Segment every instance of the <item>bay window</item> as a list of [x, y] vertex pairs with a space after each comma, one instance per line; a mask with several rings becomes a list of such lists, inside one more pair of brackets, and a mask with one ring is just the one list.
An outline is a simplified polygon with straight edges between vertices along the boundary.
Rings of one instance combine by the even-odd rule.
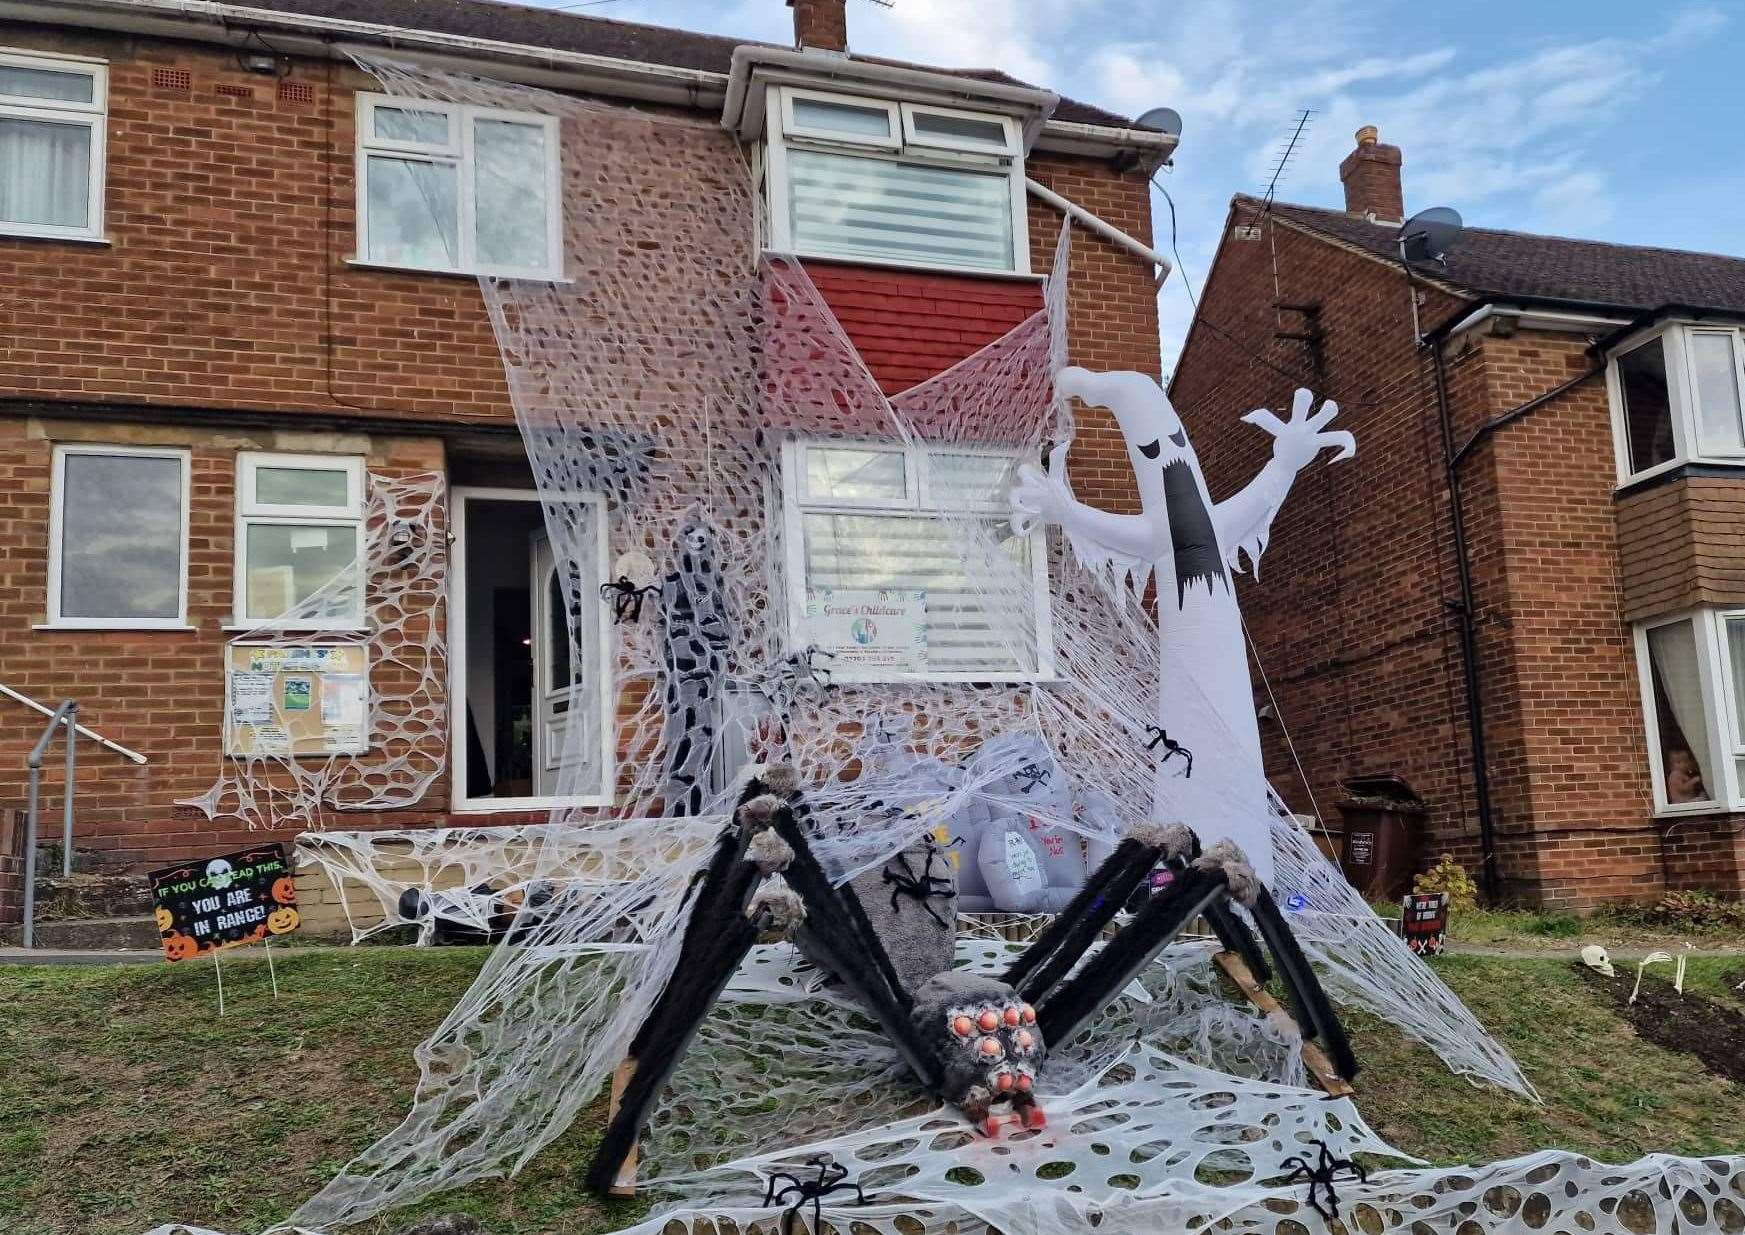
[[1002, 512], [1015, 455], [1007, 451], [968, 447], [911, 447], [893, 442], [800, 442], [786, 444], [783, 473], [791, 646], [830, 653], [816, 662], [838, 681], [1033, 681], [1054, 673], [1044, 537], [1012, 535]]
[[107, 68], [100, 62], [67, 57], [0, 51], [0, 234], [69, 239], [101, 239]]
[[357, 200], [359, 262], [427, 271], [554, 279], [562, 276], [559, 132], [555, 117], [369, 94], [358, 95]]
[[287, 619], [288, 624], [301, 629], [360, 629], [363, 624], [364, 584], [362, 561], [364, 501], [363, 459], [348, 456], [251, 454], [239, 455], [236, 566], [236, 624], [251, 626]]
[[1620, 481], [1632, 481], [1687, 462], [1745, 463], [1745, 336], [1738, 327], [1677, 322], [1614, 353], [1608, 369]]
[[189, 486], [189, 456], [186, 450], [90, 445], [57, 446], [54, 456], [49, 538], [47, 626], [78, 629], [186, 629]]
[[1745, 810], [1745, 610], [1701, 609], [1682, 616], [1642, 623], [1636, 629], [1637, 653], [1657, 815]]
[[1021, 141], [1017, 120], [1002, 115], [782, 87], [768, 92], [767, 165], [771, 249], [800, 255], [973, 272], [1029, 272]]

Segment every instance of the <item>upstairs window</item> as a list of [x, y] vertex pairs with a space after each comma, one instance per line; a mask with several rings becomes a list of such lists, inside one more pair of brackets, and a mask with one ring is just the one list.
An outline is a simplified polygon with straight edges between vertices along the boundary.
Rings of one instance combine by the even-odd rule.
[[239, 625], [252, 626], [284, 619], [298, 629], [360, 629], [363, 625], [364, 583], [362, 565], [364, 501], [364, 460], [347, 456], [250, 454], [238, 456], [238, 498], [236, 620]]
[[107, 69], [99, 62], [0, 51], [0, 234], [70, 239], [100, 239], [102, 234], [103, 168]]
[[[1045, 543], [1040, 532], [1024, 537], [1011, 535], [1003, 514], [1004, 497], [1017, 456], [992, 449], [907, 447], [895, 442], [789, 442], [784, 462], [787, 568], [790, 580], [791, 645], [832, 653], [816, 662], [838, 681], [1034, 681], [1054, 674]], [[984, 521], [995, 534], [991, 553], [1005, 556], [989, 564], [978, 588], [962, 558], [961, 536], [954, 536], [946, 521]]]
[[554, 279], [562, 276], [559, 134], [555, 117], [362, 94], [358, 98], [357, 204], [359, 262], [427, 271]]
[[1017, 121], [1001, 115], [777, 87], [768, 93], [768, 184], [772, 249], [801, 255], [952, 270], [1029, 273], [1022, 152]]
[[1634, 480], [1689, 461], [1745, 463], [1745, 337], [1738, 328], [1675, 323], [1652, 337], [1614, 355], [1610, 376], [1620, 480]]

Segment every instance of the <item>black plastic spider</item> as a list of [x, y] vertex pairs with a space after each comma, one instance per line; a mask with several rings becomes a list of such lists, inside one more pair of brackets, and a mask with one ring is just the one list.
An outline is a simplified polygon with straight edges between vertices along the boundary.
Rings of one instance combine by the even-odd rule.
[[1351, 1173], [1346, 1178], [1367, 1184], [1367, 1170], [1349, 1158], [1335, 1158], [1324, 1141], [1314, 1141], [1318, 1151], [1316, 1166], [1311, 1167], [1306, 1158], [1299, 1156], [1284, 1159], [1280, 1165], [1293, 1168], [1285, 1178], [1286, 1183], [1308, 1182], [1309, 1186], [1308, 1203], [1324, 1220], [1333, 1221], [1339, 1217], [1338, 1196], [1334, 1185], [1338, 1180], [1338, 1172], [1345, 1171]]
[[[1245, 905], [1290, 995], [1305, 1039], [1319, 1041], [1346, 1078], [1358, 1071], [1348, 1040], [1284, 916], [1233, 845], [1223, 841], [1202, 853], [1195, 835], [1184, 826], [1135, 826], [1068, 904], [998, 978], [950, 968], [950, 946], [899, 972], [851, 884], [836, 885], [811, 850], [812, 828], [829, 826], [815, 805], [804, 803], [793, 770], [777, 766], [753, 775], [688, 894], [687, 916], [670, 977], [629, 1045], [620, 1099], [588, 1170], [588, 1185], [603, 1192], [612, 1187], [652, 1108], [700, 1025], [761, 934], [773, 929], [795, 937], [809, 957], [833, 973], [880, 1027], [920, 1086], [953, 1105], [986, 1134], [997, 1136], [1001, 1103], [1028, 1129], [1046, 1126], [1034, 1087], [1050, 1045], [1064, 1046], [1192, 921], [1203, 915], [1226, 949], [1238, 953], [1262, 984], [1274, 974], [1257, 938], [1229, 902]], [[1140, 897], [1133, 915], [1112, 934], [1107, 929], [1160, 862], [1170, 865], [1175, 878]], [[941, 889], [929, 851], [927, 867], [919, 877], [902, 864], [918, 887]], [[933, 921], [949, 942], [954, 926], [934, 914]]]
[[891, 906], [896, 910], [900, 896], [906, 895], [916, 900], [942, 929], [950, 927], [930, 902], [936, 898], [949, 896], [956, 892], [955, 880], [950, 877], [949, 866], [945, 876], [933, 875], [933, 863], [941, 854], [938, 845], [929, 836], [925, 841], [926, 854], [922, 872], [918, 874], [911, 869], [907, 852], [895, 856], [882, 872], [882, 882], [892, 885]]
[[651, 585], [639, 588], [628, 577], [620, 576], [617, 580], [600, 586], [601, 600], [610, 600], [613, 606], [613, 619], [615, 625], [639, 621], [644, 600], [648, 598], [659, 599], [662, 589]]
[[1147, 730], [1152, 736], [1146, 746], [1146, 750], [1154, 750], [1160, 743], [1165, 749], [1165, 753], [1159, 761], [1160, 766], [1178, 755], [1184, 756], [1186, 763], [1185, 778], [1191, 778], [1194, 760], [1193, 754], [1188, 748], [1169, 738], [1165, 730], [1155, 725], [1147, 725]]
[[[785, 1235], [789, 1235], [800, 1210], [809, 1202], [813, 1208], [813, 1232], [821, 1231], [821, 1201], [835, 1192], [852, 1190], [856, 1196], [856, 1204], [863, 1205], [868, 1203], [859, 1183], [847, 1181], [848, 1167], [834, 1161], [832, 1155], [822, 1154], [808, 1160], [806, 1165], [818, 1167], [817, 1180], [803, 1181], [786, 1172], [771, 1172], [762, 1207], [770, 1208], [783, 1203], [791, 1196], [796, 1198], [783, 1216], [781, 1228]], [[786, 1181], [786, 1185], [777, 1190], [778, 1181]]]

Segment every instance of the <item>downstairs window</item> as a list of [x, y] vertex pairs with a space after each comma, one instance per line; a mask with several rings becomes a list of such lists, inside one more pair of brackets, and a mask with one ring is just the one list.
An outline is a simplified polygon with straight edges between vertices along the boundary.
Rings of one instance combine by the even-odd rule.
[[[1006, 488], [1017, 455], [996, 449], [912, 447], [890, 442], [801, 442], [786, 445], [783, 466], [791, 646], [798, 651], [812, 647], [831, 654], [816, 661], [838, 681], [1034, 681], [1054, 676], [1045, 540], [1042, 534], [1012, 536], [1004, 516]], [[985, 544], [995, 559], [969, 569], [962, 558], [967, 539], [955, 529], [978, 525], [991, 534]]]

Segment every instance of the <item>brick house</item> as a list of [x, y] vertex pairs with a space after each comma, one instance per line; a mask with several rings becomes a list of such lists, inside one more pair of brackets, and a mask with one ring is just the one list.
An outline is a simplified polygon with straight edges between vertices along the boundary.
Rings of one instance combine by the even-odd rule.
[[1439, 256], [1417, 241], [1402, 258], [1401, 153], [1366, 128], [1341, 168], [1346, 211], [1235, 197], [1171, 391], [1193, 431], [1216, 497], [1254, 472], [1266, 440], [1236, 419], [1248, 408], [1280, 405], [1299, 384], [1338, 401], [1360, 444], [1356, 461], [1318, 469], [1279, 519], [1261, 578], [1243, 583], [1252, 638], [1276, 700], [1275, 723], [1265, 725], [1270, 775], [1298, 808], [1332, 818], [1349, 778], [1397, 775], [1428, 805], [1429, 854], [1449, 852], [1503, 896], [1576, 909], [1696, 887], [1736, 895], [1745, 887], [1745, 676], [1744, 422], [1740, 421], [1745, 259], [1474, 228], [1462, 229]]
[[[531, 753], [541, 719], [527, 698], [542, 670], [530, 599], [540, 562], [527, 556], [540, 511], [476, 275], [560, 276], [565, 167], [545, 121], [454, 104], [395, 105], [351, 57], [358, 48], [595, 100], [707, 116], [694, 137], [727, 166], [789, 167], [790, 193], [771, 192], [769, 245], [798, 253], [882, 386], [893, 393], [945, 369], [1036, 311], [1064, 202], [1108, 225], [1077, 237], [1068, 300], [1099, 311], [1074, 318], [1073, 360], [1094, 368], [1159, 369], [1148, 177], [1173, 149], [1173, 137], [987, 70], [928, 69], [847, 55], [843, 0], [796, 0], [796, 49], [481, 1], [283, 0], [190, 6], [177, 0], [43, 0], [0, 7], [0, 272], [8, 343], [0, 358], [0, 683], [24, 698], [0, 698], [0, 805], [23, 804], [25, 757], [45, 722], [28, 704], [76, 699], [83, 726], [143, 759], [81, 742], [75, 843], [111, 865], [136, 868], [265, 838], [233, 817], [176, 804], [209, 788], [231, 742], [233, 642], [290, 611], [321, 632], [356, 630], [380, 582], [358, 575], [367, 490], [379, 483], [438, 476], [444, 498], [425, 532], [454, 538], [453, 558], [502, 569], [486, 594], [431, 594], [415, 618], [457, 652], [438, 687], [450, 728], [419, 737], [436, 770], [413, 803], [345, 816], [347, 828], [542, 821], [555, 803]], [[800, 158], [857, 159], [871, 127], [881, 168], [916, 168], [967, 191], [974, 217], [938, 245], [899, 225], [874, 241], [822, 231], [805, 218]], [[512, 194], [470, 176], [488, 141], [514, 169]], [[1128, 501], [1116, 437], [1086, 449], [1107, 456], [1105, 504]], [[752, 124], [723, 112], [750, 87], [768, 104]], [[872, 183], [858, 209], [901, 216], [888, 187]], [[53, 817], [61, 797], [52, 757], [43, 799]], [[612, 769], [600, 768], [598, 805], [610, 809]], [[611, 692], [605, 660], [589, 689]], [[417, 676], [417, 664], [375, 670]]]

